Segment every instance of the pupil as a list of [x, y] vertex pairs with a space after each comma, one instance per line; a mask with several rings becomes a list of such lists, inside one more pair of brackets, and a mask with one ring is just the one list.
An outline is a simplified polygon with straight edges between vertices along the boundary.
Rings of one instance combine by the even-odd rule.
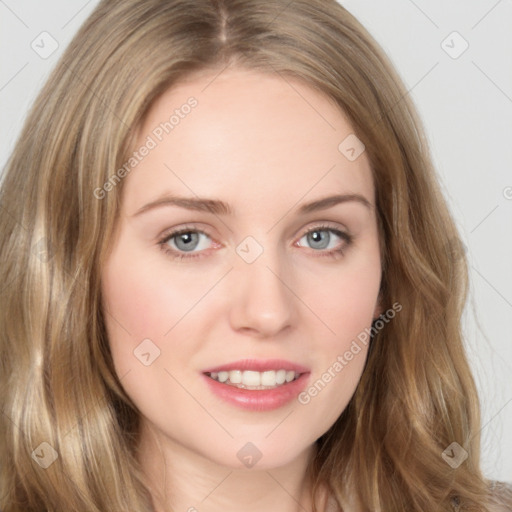
[[327, 231], [322, 231], [318, 230], [312, 232], [308, 235], [310, 244], [313, 248], [322, 249], [326, 248], [329, 244], [330, 236]]
[[182, 234], [178, 236], [175, 242], [178, 249], [188, 251], [193, 250], [197, 244], [199, 235], [192, 232], [182, 233]]

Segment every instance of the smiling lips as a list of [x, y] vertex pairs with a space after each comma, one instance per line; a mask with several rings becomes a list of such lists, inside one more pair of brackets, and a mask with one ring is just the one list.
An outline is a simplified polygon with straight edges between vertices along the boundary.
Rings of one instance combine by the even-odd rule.
[[250, 360], [246, 359], [211, 368], [203, 372], [210, 388], [217, 396], [230, 403], [249, 410], [271, 410], [281, 407], [298, 395], [305, 385], [310, 372], [308, 368], [285, 360]]
[[277, 359], [265, 360], [245, 359], [225, 364], [202, 372], [218, 382], [230, 385], [234, 385], [243, 389], [264, 389], [273, 388], [295, 380], [305, 373], [309, 373], [309, 370], [304, 366], [285, 360]]

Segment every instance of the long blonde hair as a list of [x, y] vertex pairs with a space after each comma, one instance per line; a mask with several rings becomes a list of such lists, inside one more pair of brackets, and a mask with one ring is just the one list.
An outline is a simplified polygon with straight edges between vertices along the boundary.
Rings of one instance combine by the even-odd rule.
[[[404, 309], [372, 338], [367, 363], [353, 399], [332, 427], [317, 441], [318, 451], [308, 470], [315, 492], [325, 484], [342, 507], [351, 492], [363, 511], [452, 511], [454, 506], [481, 511], [493, 510], [490, 489], [479, 468], [479, 410], [477, 394], [463, 348], [460, 319], [466, 298], [467, 270], [460, 239], [436, 179], [422, 127], [405, 88], [383, 51], [355, 18], [333, 0], [104, 0], [97, 6], [68, 47], [36, 101], [2, 177], [0, 231], [0, 319], [0, 427], [0, 509], [4, 512], [86, 512], [152, 511], [152, 506], [135, 453], [138, 439], [139, 416], [114, 371], [104, 325], [99, 276], [117, 220], [123, 180], [100, 198], [95, 194], [126, 161], [136, 130], [155, 98], [192, 71], [237, 66], [299, 79], [330, 97], [346, 114], [370, 157], [375, 185], [383, 266], [382, 301], [384, 308], [398, 301]], [[458, 468], [452, 468], [441, 455], [455, 441], [469, 456]], [[37, 464], [39, 457], [52, 464]]]

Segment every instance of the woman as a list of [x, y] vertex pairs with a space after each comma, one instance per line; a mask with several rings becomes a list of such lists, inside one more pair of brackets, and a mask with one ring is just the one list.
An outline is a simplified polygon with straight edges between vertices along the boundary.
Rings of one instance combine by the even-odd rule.
[[2, 511], [58, 511], [271, 510], [417, 511], [434, 510], [507, 510], [507, 493], [484, 479], [479, 466], [479, 412], [476, 390], [463, 349], [460, 318], [466, 295], [467, 271], [459, 237], [438, 186], [420, 124], [402, 83], [373, 39], [349, 13], [333, 1], [103, 1], [80, 29], [35, 104], [2, 181], [1, 255], [3, 276], [1, 350], [2, 371], [1, 506]]

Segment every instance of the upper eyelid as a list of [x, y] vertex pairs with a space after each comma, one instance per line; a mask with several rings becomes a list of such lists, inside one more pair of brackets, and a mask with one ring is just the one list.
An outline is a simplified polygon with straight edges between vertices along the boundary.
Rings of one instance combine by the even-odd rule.
[[185, 225], [184, 227], [167, 229], [157, 238], [162, 239], [168, 239], [183, 233], [192, 232], [197, 232], [209, 236], [211, 239], [212, 237], [208, 232], [208, 231], [199, 227], [193, 226], [189, 226]]

